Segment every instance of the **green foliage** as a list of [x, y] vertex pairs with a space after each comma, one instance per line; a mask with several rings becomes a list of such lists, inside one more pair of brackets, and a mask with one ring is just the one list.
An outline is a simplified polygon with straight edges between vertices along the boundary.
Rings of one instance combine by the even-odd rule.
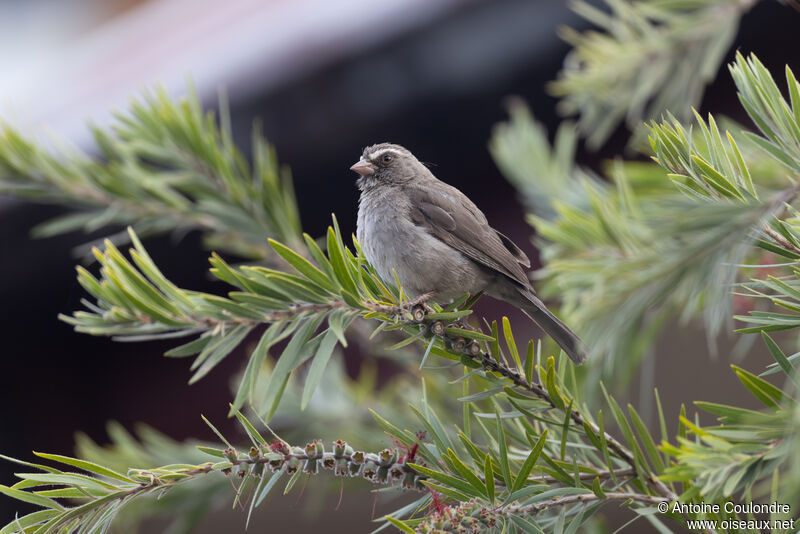
[[[39, 508], [0, 529], [0, 533], [107, 532], [112, 524], [132, 532], [148, 515], [171, 513], [175, 531], [187, 533], [206, 511], [229, 499], [244, 511], [243, 524], [266, 498], [328, 468], [339, 478], [363, 478], [379, 486], [378, 492], [409, 492], [408, 502], [379, 521], [405, 532], [576, 532], [594, 528], [601, 505], [615, 502], [662, 532], [696, 519], [746, 519], [748, 514], [702, 511], [659, 512], [660, 502], [723, 504], [726, 500], [800, 502], [800, 438], [797, 395], [797, 354], [788, 355], [767, 332], [800, 327], [800, 233], [794, 177], [800, 166], [800, 87], [787, 69], [788, 102], [756, 58], [739, 56], [731, 69], [744, 106], [763, 134], [721, 133], [723, 121], [696, 115], [697, 131], [671, 116], [648, 127], [656, 164], [616, 161], [608, 167], [609, 184], [572, 163], [578, 136], [568, 125], [561, 129], [551, 150], [544, 132], [521, 106], [513, 107], [511, 122], [497, 128], [490, 149], [537, 215], [530, 217], [543, 245], [542, 293], [561, 296], [564, 312], [592, 350], [594, 367], [578, 370], [563, 353], [551, 355], [540, 341], [522, 340], [509, 319], [475, 321], [472, 307], [481, 295], [466, 295], [445, 306], [405, 297], [403, 289], [381, 280], [361, 255], [357, 241], [348, 247], [334, 219], [321, 245], [300, 230], [293, 196], [263, 141], [258, 140], [252, 169], [233, 146], [223, 113], [222, 129], [193, 100], [175, 105], [162, 94], [144, 98], [111, 134], [97, 133], [106, 161], [53, 157], [7, 128], [0, 142], [0, 168], [15, 193], [87, 208], [93, 213], [60, 222], [62, 229], [112, 222], [132, 223], [128, 257], [111, 240], [95, 252], [98, 274], [79, 266], [77, 279], [93, 300], [65, 320], [81, 332], [128, 341], [189, 338], [165, 353], [170, 357], [193, 357], [191, 382], [201, 379], [236, 349], [249, 352], [230, 408], [248, 445], [238, 446], [206, 419], [216, 443], [180, 444], [146, 427], [134, 438], [117, 425], [110, 426], [111, 446], [102, 447], [80, 435], [76, 456], [37, 453], [47, 464], [8, 459], [24, 467], [15, 484], [0, 487], [4, 496]], [[634, 405], [621, 405], [599, 377], [627, 378], [666, 320], [702, 316], [712, 336], [727, 319], [731, 287], [737, 300], [762, 306], [736, 318], [749, 324], [742, 333], [760, 333], [775, 363], [759, 375], [734, 365], [733, 372], [761, 409], [697, 401], [713, 420], [708, 426], [682, 408], [676, 434], [671, 436], [656, 392], [658, 438]], [[283, 270], [253, 265], [232, 266], [214, 253], [210, 272], [228, 286], [224, 296], [179, 288], [163, 275], [137, 234], [188, 227], [207, 231], [211, 241], [224, 239], [230, 251], [260, 259], [274, 255]], [[746, 4], [652, 1], [613, 5], [619, 20], [609, 49], [654, 35], [666, 46], [684, 42], [678, 26], [715, 5], [735, 17]], [[377, 393], [368, 368], [357, 382], [345, 377], [334, 353], [354, 340], [367, 346], [376, 335], [392, 344], [384, 354], [424, 377], [418, 390], [397, 378]], [[739, 265], [765, 251], [789, 260], [771, 275], [739, 283]], [[628, 86], [630, 111], [667, 97]], [[718, 62], [729, 37], [693, 43]], [[308, 432], [338, 436], [329, 448]], [[790, 313], [767, 310], [775, 304]], [[591, 126], [602, 133], [607, 123]]]
[[[667, 171], [672, 183], [664, 179], [662, 170], [652, 164], [616, 161], [606, 166], [610, 185], [589, 177], [591, 173], [569, 163], [575, 142], [573, 134], [558, 133], [553, 149], [525, 109], [513, 108], [510, 123], [496, 129], [491, 145], [494, 156], [535, 209], [543, 199], [551, 199], [550, 210], [537, 211], [528, 218], [536, 229], [544, 265], [538, 274], [540, 294], [560, 297], [565, 315], [603, 362], [603, 369], [590, 369], [590, 377], [626, 381], [636, 369], [639, 359], [667, 321], [702, 317], [711, 340], [721, 331], [731, 311], [730, 288], [740, 277], [738, 266], [755, 257], [754, 244], [773, 252], [777, 239], [794, 240], [792, 210], [785, 207], [797, 195], [793, 181], [787, 179], [784, 163], [765, 147], [768, 142], [777, 147], [799, 142], [793, 110], [754, 56], [747, 60], [740, 54], [731, 69], [740, 95], [770, 95], [767, 102], [746, 106], [747, 110], [761, 109], [763, 137], [752, 134], [721, 133], [717, 120], [710, 116], [706, 122], [695, 112], [698, 127], [695, 132], [670, 115], [668, 120], [648, 125], [655, 163]], [[798, 93], [798, 84], [789, 70], [790, 95]], [[515, 151], [534, 154], [511, 162]], [[555, 168], [556, 179], [539, 180]], [[780, 167], [764, 165], [764, 159], [771, 160]], [[778, 114], [766, 110], [783, 110]]]
[[[166, 352], [167, 357], [193, 357], [191, 382], [201, 379], [245, 341], [249, 333], [261, 325], [269, 324], [253, 350], [242, 377], [234, 403], [234, 410], [248, 402], [260, 416], [269, 420], [274, 413], [291, 374], [310, 358], [311, 362], [304, 395], [304, 405], [310, 400], [335, 346], [345, 341], [345, 332], [356, 317], [378, 321], [381, 331], [396, 331], [405, 339], [394, 350], [414, 341], [430, 338], [429, 352], [455, 360], [495, 338], [463, 323], [461, 319], [471, 310], [423, 306], [423, 300], [408, 302], [398, 289], [386, 286], [365, 263], [346, 248], [334, 219], [334, 227], [329, 228], [328, 253], [323, 254], [309, 237], [304, 236], [318, 265], [313, 264], [292, 250], [276, 242], [271, 245], [296, 270], [294, 274], [258, 266], [232, 267], [214, 253], [211, 273], [233, 287], [226, 297], [178, 288], [162, 275], [133, 230], [129, 230], [132, 243], [131, 262], [109, 241], [104, 251], [94, 250], [101, 276], [96, 279], [86, 268], [78, 267], [78, 281], [96, 299], [96, 303], [84, 302], [88, 310], [60, 317], [81, 332], [112, 337], [120, 341], [141, 341], [197, 336], [192, 340]], [[291, 338], [272, 369], [265, 363], [269, 349], [286, 338]]]
[[[356, 451], [344, 441], [336, 440], [329, 453], [318, 439], [302, 447], [292, 446], [278, 438], [268, 443], [248, 420], [237, 411], [237, 417], [253, 444], [248, 451], [239, 451], [232, 447], [221, 433], [208, 422], [211, 429], [227, 447], [223, 449], [198, 444], [195, 451], [180, 447], [184, 460], [199, 456], [207, 461], [200, 463], [174, 463], [146, 469], [128, 469], [124, 473], [77, 458], [41, 453], [36, 455], [58, 464], [60, 468], [3, 458], [40, 472], [16, 473], [20, 481], [12, 487], [0, 486], [0, 493], [45, 508], [16, 519], [0, 530], [4, 534], [32, 531], [54, 533], [81, 532], [105, 532], [124, 508], [129, 516], [131, 510], [145, 499], [150, 503], [164, 501], [169, 509], [183, 508], [184, 520], [172, 526], [179, 531], [188, 532], [212, 501], [219, 499], [220, 489], [230, 485], [219, 475], [227, 476], [237, 491], [233, 504], [247, 510], [248, 522], [251, 513], [280, 481], [284, 479], [284, 494], [289, 491], [300, 474], [317, 474], [321, 468], [332, 470], [336, 476], [363, 477], [376, 483], [387, 484], [398, 480], [403, 488], [422, 490], [421, 476], [410, 468], [396, 450], [385, 449], [379, 453]], [[112, 432], [117, 441], [117, 448], [110, 455], [104, 451], [107, 462], [152, 460], [164, 456], [176, 444], [149, 429], [143, 430], [145, 442], [141, 445], [116, 426]], [[63, 506], [55, 499], [68, 499], [74, 506]], [[84, 447], [98, 448], [84, 438]], [[190, 493], [184, 488], [190, 483], [195, 486]], [[150, 510], [151, 515], [159, 510]]]
[[[40, 202], [62, 204], [78, 210], [37, 227], [35, 235], [48, 236], [78, 229], [91, 232], [112, 224], [133, 225], [140, 235], [194, 229], [203, 231], [209, 246], [257, 259], [271, 254], [264, 242], [265, 236], [271, 236], [296, 246], [301, 244], [299, 215], [289, 172], [280, 167], [273, 149], [262, 137], [258, 127], [252, 131], [252, 166], [233, 143], [226, 101], [221, 101], [219, 125], [212, 112], [203, 112], [195, 93], [190, 93], [183, 101], [173, 102], [162, 88], [132, 103], [129, 112], [116, 114], [116, 123], [107, 130], [93, 128], [92, 132], [101, 155], [97, 159], [65, 146], [56, 154], [24, 137], [20, 132], [6, 125], [0, 126], [0, 192]], [[116, 242], [125, 242], [127, 233], [112, 236]]]
[[693, 0], [685, 1], [643, 0], [634, 1], [606, 0], [611, 13], [605, 12], [582, 0], [574, 0], [571, 4], [574, 11], [599, 29], [580, 33], [570, 28], [563, 29], [561, 35], [573, 48], [566, 59], [558, 80], [550, 85], [553, 94], [562, 98], [560, 105], [562, 113], [580, 115], [578, 127], [590, 147], [596, 148], [603, 144], [623, 120], [631, 130], [638, 130], [643, 121], [656, 118], [668, 110], [687, 120], [689, 108], [699, 105], [706, 84], [713, 80], [737, 32], [740, 18], [757, 0]]

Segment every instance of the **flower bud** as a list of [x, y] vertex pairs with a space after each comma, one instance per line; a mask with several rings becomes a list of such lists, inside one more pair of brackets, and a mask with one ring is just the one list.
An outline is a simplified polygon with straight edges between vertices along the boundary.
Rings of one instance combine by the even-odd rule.
[[333, 446], [334, 456], [338, 458], [344, 455], [347, 445], [344, 441], [340, 440], [333, 441]]
[[322, 464], [323, 468], [328, 469], [333, 469], [339, 460], [336, 459], [333, 453], [326, 453], [323, 455]]
[[230, 447], [226, 449], [225, 449], [223, 453], [226, 459], [231, 462], [233, 463], [237, 461], [238, 459], [238, 453], [234, 448]]
[[286, 463], [286, 470], [287, 474], [294, 474], [299, 469], [300, 465], [300, 460], [295, 457], [290, 457]]
[[363, 477], [369, 480], [373, 480], [377, 473], [378, 468], [377, 463], [371, 460], [365, 461], [363, 472]]
[[376, 481], [382, 484], [386, 484], [389, 479], [389, 466], [380, 466], [375, 477]]
[[400, 465], [396, 464], [391, 466], [389, 470], [389, 474], [393, 482], [400, 480], [404, 475], [404, 468]]
[[290, 452], [289, 446], [287, 443], [280, 440], [276, 438], [269, 446], [271, 451], [277, 453], [284, 455], [288, 455]]
[[260, 478], [263, 473], [265, 468], [264, 464], [259, 462], [259, 463], [254, 464], [252, 469], [252, 473], [255, 477]]
[[319, 463], [317, 459], [311, 458], [306, 460], [303, 469], [304, 472], [310, 474], [318, 474], [318, 465]]
[[279, 471], [282, 467], [284, 463], [284, 458], [282, 457], [278, 457], [280, 458], [274, 458], [269, 460], [269, 465], [271, 472], [275, 472]]
[[382, 466], [387, 466], [392, 464], [396, 462], [398, 457], [398, 453], [396, 449], [385, 449], [380, 452], [379, 456], [380, 458], [380, 462]]
[[340, 458], [334, 461], [336, 462], [335, 469], [334, 474], [337, 476], [344, 476], [348, 475], [349, 471], [348, 464], [347, 460], [344, 458]]

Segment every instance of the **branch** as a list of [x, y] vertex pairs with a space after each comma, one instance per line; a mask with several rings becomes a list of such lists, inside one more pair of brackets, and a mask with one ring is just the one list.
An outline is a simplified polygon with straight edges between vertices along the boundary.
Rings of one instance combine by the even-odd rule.
[[637, 464], [631, 451], [615, 438], [606, 432], [602, 431], [594, 422], [588, 420], [576, 409], [564, 409], [564, 402], [561, 398], [556, 402], [549, 392], [539, 384], [530, 382], [518, 371], [502, 364], [487, 353], [482, 353], [474, 358], [483, 369], [500, 374], [509, 380], [516, 386], [532, 393], [552, 406], [568, 413], [571, 420], [581, 429], [589, 428], [597, 434], [602, 434], [609, 448], [616, 453], [618, 457], [635, 469], [638, 476], [642, 477], [657, 494], [669, 500], [675, 500], [679, 497], [662, 482], [648, 472], [642, 472], [637, 469]]
[[[242, 290], [230, 293], [230, 299], [177, 289], [164, 279], [133, 232], [131, 237], [135, 247], [131, 254], [138, 267], [149, 279], [137, 274], [133, 266], [109, 243], [105, 254], [96, 253], [106, 277], [101, 283], [84, 271], [79, 272], [82, 285], [100, 299], [94, 313], [78, 313], [67, 320], [81, 329], [95, 333], [123, 333], [142, 338], [133, 331], [153, 327], [169, 337], [177, 333], [196, 333], [198, 327], [207, 329], [201, 337], [166, 353], [175, 357], [199, 353], [192, 368], [196, 370], [192, 380], [199, 379], [239, 344], [255, 324], [278, 319], [263, 335], [244, 374], [233, 409], [237, 409], [253, 391], [256, 373], [269, 347], [288, 334], [293, 336], [270, 377], [260, 410], [269, 419], [276, 409], [286, 379], [304, 360], [302, 354], [315, 353], [317, 358], [325, 362], [349, 321], [334, 318], [337, 312], [381, 321], [381, 326], [403, 330], [409, 336], [400, 345], [426, 337], [430, 339], [428, 351], [453, 359], [472, 359], [486, 370], [501, 374], [519, 387], [528, 390], [552, 406], [567, 412], [579, 428], [604, 435], [609, 448], [631, 467], [636, 467], [633, 454], [618, 441], [582, 416], [577, 410], [566, 407], [564, 399], [500, 362], [500, 354], [491, 354], [481, 349], [481, 342], [499, 346], [498, 339], [469, 327], [460, 321], [470, 310], [451, 311], [454, 307], [466, 304], [465, 299], [453, 303], [450, 310], [424, 306], [424, 298], [409, 302], [390, 290], [354, 256], [347, 253], [336, 229], [329, 229], [329, 257], [317, 253], [320, 269], [282, 245], [273, 242], [275, 249], [302, 277], [258, 267], [233, 269], [215, 255], [212, 273]], [[650, 473], [640, 472], [640, 476], [658, 493], [670, 498], [675, 495]], [[328, 332], [317, 336], [313, 334], [324, 317], [328, 317]], [[319, 376], [320, 370], [314, 368], [309, 375]], [[506, 342], [511, 347], [514, 339], [507, 335]], [[142, 313], [152, 322], [141, 322]], [[306, 299], [305, 303], [297, 303], [292, 299]], [[235, 325], [228, 332], [225, 325]], [[448, 326], [445, 321], [457, 321]]]
[[599, 148], [623, 120], [631, 130], [639, 130], [642, 122], [659, 116], [667, 110], [684, 114], [690, 107], [699, 105], [705, 85], [713, 80], [736, 34], [740, 17], [754, 5], [757, 0], [710, 0], [688, 8], [681, 4], [657, 6], [649, 2], [606, 2], [612, 13], [606, 13], [582, 0], [571, 3], [574, 11], [601, 29], [581, 33], [569, 28], [562, 30], [561, 36], [574, 47], [565, 60], [557, 81], [551, 84], [551, 92], [561, 98], [560, 108], [563, 113], [580, 115], [578, 124], [590, 147]]
[[275, 237], [297, 248], [303, 246], [298, 212], [290, 177], [279, 165], [273, 151], [255, 127], [253, 134], [253, 165], [248, 164], [242, 153], [233, 145], [226, 103], [221, 101], [219, 123], [201, 108], [197, 95], [190, 92], [183, 101], [173, 102], [162, 88], [136, 101], [127, 114], [117, 114], [117, 123], [107, 130], [93, 129], [95, 140], [102, 154], [98, 159], [75, 151], [55, 154], [27, 139], [6, 124], [0, 128], [0, 192], [40, 202], [61, 204], [81, 210], [45, 223], [35, 230], [36, 235], [47, 236], [78, 229], [93, 231], [111, 224], [133, 225], [141, 235], [181, 230], [202, 230], [209, 245], [249, 258], [262, 259], [273, 252], [265, 243], [265, 237]]
[[[45, 471], [41, 473], [19, 473], [21, 481], [13, 487], [0, 486], [0, 492], [20, 501], [35, 504], [43, 509], [12, 521], [3, 531], [16, 528], [27, 531], [34, 525], [43, 530], [72, 532], [79, 529], [86, 530], [110, 524], [122, 508], [137, 498], [156, 493], [161, 496], [175, 488], [205, 475], [216, 472], [228, 475], [236, 491], [235, 503], [242, 507], [250, 506], [250, 511], [260, 503], [283, 475], [293, 475], [287, 486], [287, 492], [299, 473], [317, 474], [320, 467], [333, 471], [335, 476], [362, 477], [374, 483], [422, 491], [427, 491], [421, 481], [426, 478], [405, 464], [414, 458], [404, 456], [396, 449], [385, 449], [377, 454], [356, 451], [342, 440], [334, 441], [332, 451], [326, 452], [321, 441], [316, 440], [303, 448], [295, 447], [277, 439], [269, 445], [261, 439], [248, 452], [242, 453], [230, 446], [224, 450], [198, 446], [202, 452], [223, 460], [195, 465], [176, 464], [152, 469], [132, 469], [125, 475], [103, 466], [75, 458], [39, 453], [41, 457], [86, 471], [87, 475], [71, 472], [3, 457], [8, 460]], [[57, 499], [84, 501], [73, 507], [63, 506]], [[238, 414], [250, 436], [259, 434]], [[58, 489], [46, 489], [53, 486], [63, 486]], [[267, 468], [273, 476], [265, 475]]]
[[[557, 507], [578, 503], [607, 502], [618, 501], [629, 502], [633, 501], [651, 505], [663, 502], [663, 498], [635, 493], [606, 492], [601, 496], [588, 492], [546, 499], [526, 506], [511, 505], [499, 506], [488, 506], [475, 500], [468, 501], [435, 510], [416, 526], [416, 532], [427, 533], [465, 533], [476, 534], [489, 531], [495, 527], [504, 526], [515, 517], [536, 514]], [[542, 531], [535, 524], [536, 531]]]
[[656, 505], [664, 501], [664, 497], [622, 492], [605, 492], [602, 496], [591, 493], [564, 496], [540, 501], [533, 504], [522, 506], [508, 506], [498, 509], [497, 513], [504, 515], [517, 514], [535, 514], [549, 509], [553, 507], [562, 506], [577, 503], [589, 503], [599, 501], [607, 502], [614, 501], [632, 501], [639, 502], [650, 505]]

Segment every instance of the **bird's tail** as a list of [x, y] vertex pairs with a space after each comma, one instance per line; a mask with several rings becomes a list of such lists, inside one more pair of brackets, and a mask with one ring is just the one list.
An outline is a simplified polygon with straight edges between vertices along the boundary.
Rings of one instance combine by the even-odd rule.
[[520, 288], [519, 291], [525, 300], [522, 304], [522, 308], [531, 319], [536, 323], [553, 339], [576, 364], [580, 364], [586, 359], [588, 355], [582, 342], [576, 334], [560, 320], [548, 310], [544, 303], [530, 290]]

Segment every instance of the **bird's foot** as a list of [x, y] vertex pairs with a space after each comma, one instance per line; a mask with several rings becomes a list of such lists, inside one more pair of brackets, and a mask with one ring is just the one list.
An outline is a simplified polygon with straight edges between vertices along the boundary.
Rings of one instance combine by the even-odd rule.
[[429, 291], [418, 296], [408, 302], [408, 305], [410, 308], [418, 305], [423, 305], [427, 306], [426, 302], [436, 295], [436, 291]]

